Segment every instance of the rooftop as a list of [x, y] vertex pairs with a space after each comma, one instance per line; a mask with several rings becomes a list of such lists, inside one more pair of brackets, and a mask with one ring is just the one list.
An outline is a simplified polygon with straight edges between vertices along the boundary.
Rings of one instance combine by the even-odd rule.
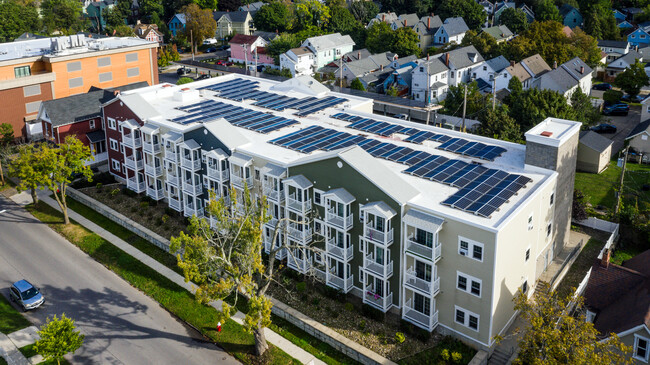
[[[179, 132], [187, 131], [220, 122], [220, 128], [212, 128], [218, 137], [222, 130], [226, 133], [222, 119], [214, 119], [226, 115], [221, 111], [210, 117], [203, 115], [194, 120], [188, 113], [203, 102], [218, 108], [233, 108], [237, 110], [236, 116], [226, 117], [231, 124], [244, 113], [275, 116], [287, 121], [282, 128], [265, 131], [255, 131], [241, 125], [231, 127], [246, 138], [247, 142], [236, 147], [236, 151], [248, 155], [261, 158], [279, 166], [288, 167], [292, 165], [336, 156], [353, 149], [356, 161], [366, 161], [391, 174], [390, 180], [399, 182], [404, 189], [414, 189], [418, 194], [404, 202], [441, 217], [448, 217], [490, 230], [495, 230], [532, 195], [537, 188], [554, 176], [554, 172], [524, 165], [525, 146], [412, 122], [370, 114], [372, 100], [364, 98], [331, 92], [321, 97], [346, 98], [345, 102], [302, 116], [296, 115], [296, 109], [288, 107], [282, 110], [274, 110], [254, 104], [263, 102], [249, 99], [237, 100], [221, 97], [225, 92], [219, 93], [209, 89], [222, 89], [227, 81], [232, 85], [243, 82], [254, 85], [254, 90], [249, 89], [239, 92], [232, 98], [239, 98], [242, 94], [269, 93], [284, 97], [304, 100], [308, 98], [298, 86], [291, 88], [282, 83], [240, 75], [228, 75], [179, 86], [163, 84], [121, 93], [120, 99], [144, 120], [152, 121], [161, 126]], [[441, 203], [464, 189], [403, 172], [418, 164], [409, 166], [364, 150], [351, 144], [324, 150], [318, 147], [299, 150], [281, 146], [279, 138], [308, 129], [322, 130], [326, 138], [344, 134], [350, 138], [380, 147], [395, 148], [448, 161], [469, 170], [477, 166], [486, 171], [500, 171], [524, 176], [527, 184], [489, 216], [476, 215]], [[461, 139], [476, 145], [480, 144], [504, 151], [492, 161], [439, 149], [444, 144], [442, 140], [454, 142]], [[399, 132], [379, 132], [351, 125], [367, 119], [371, 122], [384, 123]], [[416, 141], [417, 133], [425, 138]], [[365, 160], [357, 155], [367, 156]]]

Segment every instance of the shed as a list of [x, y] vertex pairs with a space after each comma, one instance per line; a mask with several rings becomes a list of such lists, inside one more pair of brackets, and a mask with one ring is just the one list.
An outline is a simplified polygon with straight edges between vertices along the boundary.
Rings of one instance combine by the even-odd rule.
[[592, 131], [581, 131], [579, 139], [577, 162], [576, 170], [592, 173], [600, 173], [606, 169], [610, 161], [613, 141]]
[[630, 149], [635, 151], [638, 157], [637, 158], [641, 158], [643, 162], [647, 162], [647, 157], [644, 156], [650, 155], [650, 119], [647, 119], [636, 126], [628, 135], [625, 140], [629, 141], [629, 145]]

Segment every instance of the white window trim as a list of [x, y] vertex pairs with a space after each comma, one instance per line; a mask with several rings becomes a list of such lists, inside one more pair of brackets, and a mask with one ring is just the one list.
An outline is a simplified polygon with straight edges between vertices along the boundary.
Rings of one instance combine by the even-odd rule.
[[361, 223], [363, 223], [365, 218], [362, 210], [363, 206], [363, 204], [358, 204], [358, 210], [359, 208], [358, 215], [359, 213], [359, 218], [358, 218]]
[[[650, 338], [648, 338], [635, 334], [634, 337], [633, 358], [640, 361], [647, 363], [649, 359], [650, 351]], [[646, 346], [646, 357], [644, 358], [638, 357], [636, 354], [639, 340], [645, 340], [647, 345]]]
[[[319, 219], [315, 219], [314, 222], [314, 232], [323, 236], [325, 235], [324, 230], [325, 226], [323, 221]], [[320, 226], [320, 230], [317, 230], [316, 226], [317, 222]]]
[[[461, 307], [455, 305], [455, 309], [453, 314], [454, 318], [454, 323], [460, 324], [469, 329], [474, 331], [479, 332], [480, 328], [480, 315], [477, 314], [469, 311]], [[477, 327], [476, 329], [469, 327], [469, 319], [470, 315], [476, 317], [477, 319]], [[456, 320], [456, 312], [459, 310], [465, 313], [464, 319], [464, 323], [461, 323]]]
[[[483, 262], [485, 255], [485, 251], [484, 244], [478, 242], [461, 236], [459, 236], [458, 243], [458, 249], [459, 255], [472, 259], [476, 261]], [[481, 247], [482, 251], [481, 259], [480, 260], [473, 257], [473, 253], [475, 245], [476, 246]], [[461, 252], [461, 248], [460, 244], [462, 240], [468, 243], [468, 251], [464, 256]]]
[[119, 146], [118, 141], [112, 138], [109, 138], [109, 145], [110, 149], [114, 151], [118, 151], [119, 150]]
[[112, 118], [107, 118], [108, 122], [108, 127], [111, 129], [116, 130], [117, 126], [116, 120]]
[[[460, 291], [465, 292], [476, 297], [480, 298], [482, 293], [482, 280], [479, 279], [472, 276], [459, 271], [457, 271], [456, 278], [456, 289]], [[479, 285], [479, 294], [474, 294], [471, 290], [472, 286], [472, 282], [477, 282]], [[459, 288], [459, 279], [460, 275], [466, 279], [466, 288], [464, 289]]]
[[95, 123], [94, 119], [89, 121], [89, 125], [90, 129], [94, 129], [95, 127]]
[[125, 153], [125, 149], [123, 144], [121, 142], [119, 143], [120, 147], [120, 151], [121, 153]]
[[[525, 262], [528, 262], [530, 258], [530, 252], [531, 248], [532, 247], [528, 246], [524, 253], [525, 257]], [[526, 254], [528, 254], [528, 258], [526, 258]]]
[[120, 161], [119, 163], [119, 161], [115, 159], [111, 159], [111, 162], [112, 166], [111, 166], [113, 170], [121, 171]]
[[[324, 199], [323, 197], [324, 191], [317, 189], [314, 188], [313, 191], [313, 199], [314, 205], [320, 206], [323, 207], [324, 205]], [[320, 203], [317, 203], [316, 200], [316, 195], [319, 194], [320, 196]]]

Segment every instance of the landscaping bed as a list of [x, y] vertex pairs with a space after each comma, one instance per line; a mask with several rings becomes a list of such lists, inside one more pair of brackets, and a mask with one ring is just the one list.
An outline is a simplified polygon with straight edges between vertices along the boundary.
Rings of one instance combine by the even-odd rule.
[[576, 289], [592, 266], [604, 246], [604, 242], [594, 238], [591, 238], [586, 244], [575, 261], [558, 286], [556, 290], [561, 297], [565, 296], [575, 289]]

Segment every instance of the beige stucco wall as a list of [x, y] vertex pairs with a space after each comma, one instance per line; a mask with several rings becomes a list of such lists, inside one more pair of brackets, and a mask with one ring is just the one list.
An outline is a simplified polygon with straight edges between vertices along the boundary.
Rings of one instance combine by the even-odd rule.
[[585, 146], [579, 145], [578, 151], [577, 164], [577, 170], [586, 172], [595, 173], [599, 173], [604, 170], [607, 166], [610, 160], [611, 156], [611, 146], [601, 153]]

